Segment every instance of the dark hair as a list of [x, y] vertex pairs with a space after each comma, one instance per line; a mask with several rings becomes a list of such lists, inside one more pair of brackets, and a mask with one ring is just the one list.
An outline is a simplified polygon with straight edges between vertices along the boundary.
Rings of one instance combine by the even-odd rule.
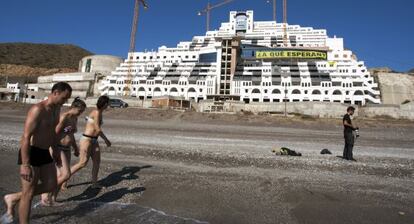
[[109, 102], [109, 97], [104, 95], [102, 97], [101, 95], [98, 99], [97, 104], [96, 104], [98, 109], [100, 109], [104, 107], [106, 103], [107, 105]]
[[351, 111], [355, 111], [355, 108], [353, 106], [349, 106], [347, 109], [347, 112]]
[[72, 88], [68, 83], [64, 82], [59, 82], [55, 84], [54, 84], [52, 88], [51, 92], [54, 92], [56, 90], [62, 92], [66, 91], [66, 90], [70, 92], [72, 92]]
[[80, 97], [76, 97], [73, 101], [71, 105], [71, 107], [80, 108], [86, 108], [86, 104], [82, 99], [81, 101]]

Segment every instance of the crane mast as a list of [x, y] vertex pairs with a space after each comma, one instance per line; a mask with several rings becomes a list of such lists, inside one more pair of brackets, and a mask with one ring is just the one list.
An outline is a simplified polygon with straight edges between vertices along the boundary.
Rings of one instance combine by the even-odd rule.
[[283, 30], [284, 34], [283, 35], [283, 39], [284, 45], [286, 48], [288, 44], [287, 29], [287, 0], [283, 0], [283, 24], [284, 22]]
[[235, 0], [226, 0], [222, 2], [214, 5], [211, 5], [210, 2], [208, 2], [207, 7], [198, 12], [199, 17], [200, 16], [204, 14], [206, 14], [206, 31], [209, 31], [210, 27], [210, 16], [211, 10], [224, 5], [229, 3]]
[[[135, 0], [134, 9], [133, 23], [132, 24], [130, 40], [129, 53], [131, 53], [135, 52], [135, 44], [136, 36], [138, 21], [140, 4], [142, 4], [144, 8], [145, 9], [149, 8], [148, 7], [147, 3], [143, 0]], [[128, 62], [128, 66], [127, 77], [125, 81], [126, 87], [124, 90], [124, 94], [125, 96], [129, 96], [131, 91], [132, 85], [132, 72], [131, 68], [132, 68], [131, 62]]]

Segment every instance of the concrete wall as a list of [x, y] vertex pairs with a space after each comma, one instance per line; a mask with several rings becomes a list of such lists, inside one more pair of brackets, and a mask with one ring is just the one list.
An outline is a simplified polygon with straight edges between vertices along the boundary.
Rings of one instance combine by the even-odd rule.
[[58, 73], [53, 75], [47, 76], [39, 76], [38, 79], [38, 83], [50, 83], [64, 81], [64, 82], [77, 81], [94, 81], [95, 79], [95, 74], [93, 73], [81, 73], [78, 72], [74, 73]]
[[[152, 100], [145, 100], [144, 102], [141, 100], [133, 99], [129, 99], [117, 98], [119, 99], [120, 99], [127, 103], [129, 107], [139, 107], [148, 108], [152, 107]], [[95, 107], [98, 99], [98, 97], [90, 97], [85, 100], [86, 99], [83, 99], [89, 108], [90, 107]], [[111, 98], [115, 98], [117, 97], [109, 97]], [[72, 102], [71, 100], [68, 101]]]
[[407, 74], [395, 73], [377, 73], [376, 75], [378, 78], [379, 86], [381, 90], [381, 96], [383, 104], [392, 104], [399, 105], [403, 102], [407, 100], [414, 101], [414, 77]]
[[[346, 112], [348, 105], [337, 103], [311, 102], [286, 102], [286, 112], [289, 114], [301, 114], [314, 117], [332, 117], [334, 118], [343, 116]], [[267, 112], [272, 113], [285, 114], [285, 103], [260, 103], [258, 102], [246, 104], [244, 102], [234, 101], [225, 101], [222, 107], [224, 112], [232, 112], [249, 111], [255, 113]], [[213, 112], [217, 110], [220, 106], [211, 101], [202, 101], [197, 104], [197, 111], [206, 112]]]
[[[68, 82], [68, 83], [72, 88], [73, 90], [84, 91], [88, 90], [90, 85], [90, 82]], [[53, 86], [56, 83], [40, 83], [36, 85], [39, 89], [43, 89], [49, 91], [50, 91]]]
[[360, 112], [361, 116], [366, 117], [376, 117], [380, 116], [391, 117], [397, 119], [403, 119], [414, 120], [414, 102], [411, 102], [406, 104], [400, 105], [373, 105], [369, 107], [365, 107], [361, 108]]
[[72, 93], [72, 97], [78, 97], [84, 98], [91, 94], [95, 94], [93, 93], [96, 74], [94, 73], [81, 73], [78, 72], [74, 73], [60, 73], [49, 76], [42, 76], [38, 77], [38, 84], [31, 84], [35, 87], [46, 92], [50, 92], [54, 84], [61, 81], [67, 82], [73, 89]]
[[[255, 103], [245, 104], [242, 102], [233, 102], [227, 101], [221, 104], [214, 103], [213, 101], [202, 101], [195, 105], [197, 111], [202, 112], [214, 112], [218, 109], [222, 108], [221, 112], [232, 112], [249, 111], [255, 113], [267, 112], [272, 113], [284, 114], [285, 110], [285, 103]], [[346, 110], [349, 105], [345, 104], [335, 103], [313, 102], [296, 102], [292, 103], [286, 103], [286, 112], [289, 114], [298, 114], [315, 117], [326, 118], [341, 118], [346, 112]], [[383, 116], [384, 117], [391, 117], [397, 119], [403, 119], [414, 120], [414, 102], [398, 106], [396, 105], [370, 105], [362, 107], [357, 107], [355, 113], [356, 116], [367, 117], [371, 118]]]
[[[85, 57], [79, 62], [79, 72], [71, 73], [60, 73], [49, 76], [42, 76], [38, 77], [38, 87], [43, 90], [50, 91], [54, 83], [61, 81], [68, 82], [72, 87], [74, 89], [73, 96], [79, 96], [83, 98], [90, 95], [97, 96], [101, 95], [101, 94], [98, 88], [99, 84], [98, 83], [102, 81], [102, 79], [105, 75], [109, 75], [119, 64], [123, 62], [123, 59], [118, 57], [107, 55], [94, 55]], [[90, 62], [90, 68], [89, 72], [85, 72], [88, 59]]]
[[107, 55], [92, 55], [94, 56], [89, 56], [82, 58], [82, 59], [79, 63], [79, 72], [87, 72], [87, 67], [87, 62], [90, 58], [91, 62], [90, 71], [88, 71], [88, 72], [95, 73], [100, 73], [104, 75], [108, 75], [113, 71], [123, 62], [123, 59], [119, 57]]

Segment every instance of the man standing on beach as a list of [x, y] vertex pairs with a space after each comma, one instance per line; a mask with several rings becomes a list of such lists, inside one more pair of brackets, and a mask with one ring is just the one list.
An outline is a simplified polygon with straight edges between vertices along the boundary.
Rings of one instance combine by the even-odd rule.
[[354, 114], [355, 108], [351, 106], [347, 107], [347, 112], [343, 117], [344, 134], [345, 144], [343, 154], [343, 158], [347, 160], [356, 161], [353, 157], [353, 152], [352, 152], [354, 144], [354, 140], [355, 140], [353, 133], [354, 129], [355, 130], [359, 128], [355, 126], [353, 126], [351, 117]]
[[[54, 160], [59, 163], [59, 152], [56, 147], [58, 140], [55, 131], [56, 126], [59, 120], [60, 110], [61, 106], [70, 98], [72, 90], [71, 86], [64, 82], [58, 82], [52, 88], [51, 92], [46, 100], [32, 106], [28, 112], [24, 127], [24, 132], [21, 141], [21, 147], [19, 151], [18, 162], [20, 166], [20, 176], [22, 187], [22, 191], [17, 193], [5, 195], [4, 199], [7, 207], [7, 213], [1, 217], [1, 222], [6, 223], [13, 222], [15, 205], [20, 201], [19, 206], [19, 223], [29, 223], [30, 212], [31, 208], [31, 203], [34, 196], [46, 192], [50, 192], [56, 188], [57, 180], [56, 170]], [[48, 150], [51, 146], [53, 153], [53, 159]], [[40, 179], [41, 183], [37, 184]]]

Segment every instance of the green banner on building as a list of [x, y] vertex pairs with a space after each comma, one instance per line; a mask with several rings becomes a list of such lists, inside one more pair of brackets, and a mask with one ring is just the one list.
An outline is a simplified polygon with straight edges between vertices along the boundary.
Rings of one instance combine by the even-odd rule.
[[318, 51], [313, 51], [293, 50], [281, 50], [277, 51], [256, 51], [256, 58], [261, 59], [279, 59], [277, 58], [285, 59], [289, 58], [308, 59], [316, 59], [327, 60], [327, 54], [326, 52]]

